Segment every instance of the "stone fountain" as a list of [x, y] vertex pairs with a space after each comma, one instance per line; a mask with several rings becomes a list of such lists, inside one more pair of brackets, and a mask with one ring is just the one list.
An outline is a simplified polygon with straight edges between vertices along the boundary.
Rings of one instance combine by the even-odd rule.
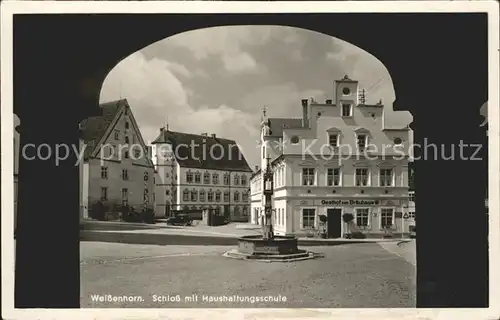
[[323, 255], [305, 250], [298, 249], [298, 239], [294, 236], [275, 236], [272, 223], [272, 214], [273, 210], [271, 197], [273, 193], [273, 174], [270, 165], [270, 159], [267, 157], [267, 167], [263, 177], [265, 203], [264, 210], [265, 214], [262, 235], [251, 235], [238, 238], [238, 244], [237, 248], [229, 251], [223, 255], [227, 257], [245, 260], [276, 261], [297, 261], [317, 258]]

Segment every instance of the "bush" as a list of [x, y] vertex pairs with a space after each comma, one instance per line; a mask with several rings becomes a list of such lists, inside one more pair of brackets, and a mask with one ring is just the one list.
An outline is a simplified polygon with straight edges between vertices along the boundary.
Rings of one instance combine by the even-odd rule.
[[127, 205], [128, 206], [122, 206], [122, 216], [124, 221], [129, 222], [142, 222], [142, 219], [141, 214], [137, 213], [134, 209], [134, 208]]
[[319, 218], [320, 222], [325, 223], [327, 222], [327, 216], [325, 215], [319, 215]]
[[347, 223], [348, 223], [354, 220], [354, 217], [352, 213], [346, 213], [342, 215], [343, 221]]
[[95, 219], [99, 221], [105, 221], [105, 216], [106, 210], [104, 204], [100, 201], [98, 201], [91, 205], [91, 211], [90, 209], [89, 216], [93, 219]]
[[141, 220], [146, 223], [149, 224], [154, 224], [155, 217], [153, 209], [149, 208], [143, 208], [143, 209], [141, 213]]

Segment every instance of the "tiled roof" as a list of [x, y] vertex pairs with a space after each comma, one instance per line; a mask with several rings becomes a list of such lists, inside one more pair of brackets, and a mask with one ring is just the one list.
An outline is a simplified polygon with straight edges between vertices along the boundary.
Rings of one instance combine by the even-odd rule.
[[80, 124], [81, 137], [86, 145], [87, 146], [84, 153], [84, 159], [87, 159], [98, 146], [99, 142], [111, 123], [112, 123], [121, 107], [129, 105], [126, 99], [122, 99], [115, 101], [108, 102], [100, 105], [101, 111], [101, 115], [85, 119]]
[[[198, 135], [171, 131], [162, 129], [158, 137], [151, 144], [156, 144], [169, 143], [176, 152], [176, 159], [181, 167], [206, 169], [213, 170], [242, 171], [247, 172], [252, 172], [239, 147], [234, 140], [225, 139], [217, 137]], [[207, 156], [203, 157], [204, 148]], [[219, 145], [219, 147], [211, 147], [215, 145]]]
[[271, 136], [278, 137], [284, 136], [283, 135], [283, 130], [286, 129], [293, 129], [302, 128], [302, 119], [298, 118], [269, 118], [269, 120], [271, 131]]

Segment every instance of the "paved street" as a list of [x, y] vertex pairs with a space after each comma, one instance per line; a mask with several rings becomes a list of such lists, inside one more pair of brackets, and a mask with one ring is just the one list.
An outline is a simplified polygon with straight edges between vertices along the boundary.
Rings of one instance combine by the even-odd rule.
[[[81, 307], [124, 307], [147, 308], [175, 307], [179, 308], [202, 307], [210, 308], [217, 307], [307, 307], [312, 308], [345, 307], [415, 307], [415, 266], [397, 253], [397, 244], [385, 248], [375, 243], [342, 245], [330, 247], [314, 247], [309, 250], [325, 253], [325, 258], [291, 263], [246, 262], [222, 257], [222, 253], [234, 247], [208, 246], [161, 246], [87, 242], [81, 242]], [[92, 301], [92, 295], [127, 296], [135, 296], [135, 302], [102, 302]], [[226, 296], [233, 299], [243, 299], [272, 296], [275, 301], [255, 302], [247, 301], [210, 301], [205, 299]], [[173, 302], [159, 301], [159, 297]], [[198, 302], [194, 301], [193, 295], [198, 296]]]

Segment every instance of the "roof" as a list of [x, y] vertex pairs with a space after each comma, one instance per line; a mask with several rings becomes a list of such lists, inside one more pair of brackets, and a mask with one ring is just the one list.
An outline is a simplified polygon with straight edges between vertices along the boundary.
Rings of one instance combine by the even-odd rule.
[[99, 116], [91, 117], [84, 120], [80, 123], [81, 137], [87, 146], [84, 153], [84, 158], [87, 159], [98, 146], [98, 142], [99, 142], [111, 123], [112, 123], [122, 106], [128, 106], [128, 103], [126, 99], [120, 99], [122, 100], [111, 101], [100, 105], [101, 111], [101, 115]]
[[[158, 137], [151, 144], [159, 144], [168, 143], [172, 145], [172, 149], [176, 151], [176, 159], [181, 167], [215, 170], [235, 171], [252, 172], [244, 156], [236, 142], [232, 140], [216, 137], [177, 132], [166, 130], [162, 128]], [[202, 156], [205, 149], [205, 157]]]
[[270, 118], [268, 119], [270, 126], [271, 132], [271, 136], [279, 137], [283, 136], [283, 130], [286, 129], [294, 129], [303, 128], [302, 122], [302, 118]]

